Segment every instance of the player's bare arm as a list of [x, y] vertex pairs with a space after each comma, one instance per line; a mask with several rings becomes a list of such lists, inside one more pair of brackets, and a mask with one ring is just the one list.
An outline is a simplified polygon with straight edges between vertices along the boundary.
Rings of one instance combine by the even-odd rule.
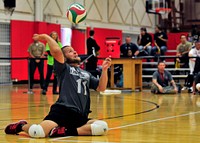
[[108, 77], [107, 73], [108, 69], [111, 65], [111, 58], [106, 58], [103, 63], [102, 66], [102, 71], [101, 76], [99, 80], [99, 84], [97, 88], [97, 91], [104, 91], [106, 89], [108, 80]]
[[47, 42], [49, 45], [51, 54], [58, 62], [63, 63], [64, 63], [64, 57], [62, 52], [59, 46], [56, 41], [49, 36], [50, 35], [44, 34], [34, 34], [33, 37], [34, 40], [43, 40], [47, 41]]

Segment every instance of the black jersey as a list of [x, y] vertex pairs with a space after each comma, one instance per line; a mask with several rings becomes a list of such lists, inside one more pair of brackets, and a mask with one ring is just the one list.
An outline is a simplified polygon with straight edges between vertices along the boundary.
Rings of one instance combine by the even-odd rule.
[[157, 44], [159, 47], [166, 46], [167, 46], [167, 42], [164, 41], [159, 38], [160, 37], [162, 37], [164, 39], [168, 39], [167, 34], [163, 32], [159, 32], [154, 34], [154, 39]]
[[78, 67], [73, 67], [67, 64], [66, 63], [62, 64], [56, 61], [55, 62], [55, 71], [58, 76], [59, 86], [59, 97], [55, 104], [63, 105], [76, 111], [83, 115], [88, 115], [90, 110], [90, 93], [89, 88], [96, 90], [98, 86], [99, 82], [99, 80], [93, 76], [88, 72], [83, 70]]

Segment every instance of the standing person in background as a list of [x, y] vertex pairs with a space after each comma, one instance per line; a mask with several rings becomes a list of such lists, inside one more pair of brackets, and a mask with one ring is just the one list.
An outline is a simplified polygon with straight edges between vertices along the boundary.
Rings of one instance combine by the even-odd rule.
[[45, 48], [44, 44], [36, 40], [34, 40], [34, 42], [30, 45], [28, 49], [29, 55], [31, 59], [30, 60], [30, 65], [29, 63], [30, 69], [30, 86], [31, 94], [33, 93], [32, 91], [34, 83], [34, 75], [36, 68], [38, 68], [40, 76], [40, 83], [41, 89], [43, 89], [44, 79], [44, 60], [42, 59], [34, 59], [37, 58], [45, 58]]
[[[97, 56], [98, 55], [100, 48], [100, 46], [99, 46], [94, 38], [94, 34], [95, 34], [94, 30], [90, 30], [89, 32], [89, 36], [90, 36], [87, 40], [86, 42], [87, 46], [87, 55], [89, 56], [93, 54], [93, 50]], [[90, 72], [91, 72], [92, 75], [96, 77], [97, 77], [98, 74], [96, 68], [97, 70], [97, 64], [98, 60], [96, 56], [93, 55], [90, 59], [89, 57], [87, 64], [86, 62], [86, 70]]]
[[[168, 39], [167, 34], [163, 32], [161, 27], [158, 25], [157, 25], [155, 29], [154, 40], [155, 45], [152, 49], [152, 56], [156, 56], [156, 52], [158, 55], [164, 56], [166, 51], [167, 51], [167, 43]], [[164, 59], [165, 58], [160, 59], [163, 61]]]
[[195, 47], [190, 50], [189, 53], [189, 57], [198, 57], [196, 58], [189, 58], [189, 63], [190, 73], [187, 78], [186, 80], [187, 80], [185, 84], [185, 88], [181, 89], [183, 90], [188, 89], [188, 92], [195, 92], [195, 91], [192, 87], [194, 79], [195, 79], [195, 75], [199, 72], [200, 62], [200, 40], [196, 40], [195, 43]]
[[[144, 52], [146, 56], [150, 56], [151, 54], [152, 45], [151, 47], [152, 42], [152, 38], [151, 35], [147, 33], [147, 31], [145, 27], [143, 27], [140, 29], [140, 33], [141, 32], [139, 36], [138, 35], [137, 44], [138, 44], [140, 53], [143, 52]], [[150, 61], [150, 59], [147, 59], [147, 61]]]
[[[47, 64], [47, 73], [45, 82], [44, 87], [42, 93], [43, 95], [47, 95], [46, 94], [48, 88], [48, 84], [49, 85], [52, 74], [54, 70], [54, 59], [50, 52], [50, 49], [48, 43], [46, 45], [46, 51], [48, 54], [47, 61], [48, 59]], [[58, 44], [61, 49], [62, 47], [62, 45], [59, 39], [57, 32], [53, 31], [52, 33], [51, 31], [50, 37], [52, 37]], [[53, 84], [52, 93], [54, 94], [58, 94], [57, 89], [57, 78], [55, 72], [54, 74]]]
[[137, 45], [135, 45], [135, 44], [131, 42], [131, 37], [129, 36], [128, 35], [125, 39], [125, 43], [120, 46], [120, 56], [123, 57], [130, 57], [130, 52], [133, 57], [134, 57], [138, 56], [139, 52]]

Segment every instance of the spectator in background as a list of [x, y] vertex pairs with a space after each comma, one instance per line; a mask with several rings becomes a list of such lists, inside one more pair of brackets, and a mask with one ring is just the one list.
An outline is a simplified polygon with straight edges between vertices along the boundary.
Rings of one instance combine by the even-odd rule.
[[138, 56], [139, 52], [139, 50], [137, 46], [136, 44], [135, 46], [135, 44], [131, 42], [131, 37], [129, 36], [128, 35], [125, 39], [125, 43], [120, 46], [120, 57], [129, 57], [131, 56], [129, 55], [133, 55], [131, 57], [134, 57]]
[[[152, 55], [155, 56], [158, 54], [159, 55], [164, 56], [166, 51], [167, 51], [167, 43], [168, 39], [167, 34], [163, 32], [161, 27], [158, 25], [157, 25], [155, 29], [154, 40], [155, 45], [152, 49]], [[164, 59], [165, 58], [160, 59], [163, 61]]]
[[[189, 53], [189, 57], [200, 57], [200, 40], [195, 42], [195, 47], [190, 50]], [[193, 74], [194, 72], [198, 72], [196, 71], [194, 71], [195, 66], [197, 66], [196, 63], [197, 65], [196, 60], [196, 58], [191, 58], [189, 59], [189, 63], [190, 73]], [[200, 67], [200, 64], [199, 65]]]
[[40, 83], [41, 89], [43, 89], [44, 79], [44, 60], [42, 59], [34, 59], [37, 58], [45, 58], [45, 48], [44, 44], [36, 40], [34, 40], [34, 42], [29, 46], [28, 51], [31, 59], [30, 60], [30, 65], [29, 63], [30, 69], [30, 86], [31, 94], [33, 93], [32, 91], [34, 83], [34, 74], [37, 67], [40, 75]]
[[197, 25], [193, 25], [192, 28], [191, 34], [192, 38], [192, 40], [194, 43], [199, 40], [200, 35], [200, 31], [198, 30], [198, 26]]
[[[48, 60], [47, 63], [47, 71], [46, 78], [44, 86], [42, 93], [43, 95], [47, 95], [46, 94], [48, 88], [48, 84], [49, 85], [52, 74], [54, 70], [54, 59], [50, 52], [50, 48], [47, 42], [46, 47], [46, 52], [48, 53], [47, 60]], [[53, 31], [52, 33], [51, 31], [50, 37], [54, 39], [58, 44], [61, 49], [62, 47], [62, 45], [60, 41], [59, 42], [59, 38], [57, 32]], [[54, 74], [53, 84], [52, 93], [54, 94], [58, 94], [57, 89], [57, 78], [55, 72]]]
[[178, 56], [178, 58], [176, 58], [176, 62], [181, 63], [183, 63], [183, 67], [182, 65], [183, 68], [188, 68], [189, 66], [189, 61], [188, 54], [192, 46], [192, 45], [191, 43], [187, 41], [187, 37], [185, 35], [181, 35], [180, 38], [181, 42], [177, 47], [177, 51], [176, 56]]
[[[179, 90], [178, 89], [178, 88], [173, 79], [171, 73], [165, 70], [165, 66], [166, 66], [164, 62], [162, 61], [161, 60], [158, 64], [158, 70], [153, 73], [152, 83], [153, 81], [153, 83], [151, 87], [151, 92], [154, 93], [166, 93], [164, 94], [171, 93], [177, 93], [181, 91]], [[170, 85], [169, 84], [169, 83], [173, 85], [172, 86]]]
[[[91, 36], [87, 39], [86, 43], [87, 41], [87, 55], [89, 56], [93, 54], [93, 50], [97, 56], [99, 54], [100, 46], [99, 46], [94, 38], [94, 34], [95, 34], [94, 30], [90, 30], [89, 32], [89, 36]], [[93, 55], [90, 59], [89, 57], [87, 64], [86, 62], [86, 70], [90, 72], [91, 72], [91, 73], [93, 76], [97, 77], [98, 74], [96, 68], [97, 70], [97, 64], [98, 60], [96, 56]]]
[[194, 92], [192, 91], [196, 92], [195, 91], [192, 87], [194, 78], [196, 77], [194, 77], [200, 70], [200, 40], [196, 41], [195, 42], [195, 47], [190, 50], [189, 53], [189, 57], [198, 57], [196, 58], [189, 58], [189, 63], [190, 73], [187, 78], [185, 83], [185, 87], [182, 90], [188, 89], [188, 92]]
[[[139, 52], [137, 45], [131, 42], [131, 37], [129, 36], [128, 35], [125, 39], [125, 43], [120, 46], [120, 57], [128, 57], [130, 58], [138, 56]], [[123, 87], [123, 76], [122, 71], [123, 73], [123, 69], [122, 65], [118, 64], [115, 65], [115, 69], [118, 69], [116, 70], [115, 71], [115, 78], [114, 76], [116, 86], [119, 87]]]
[[[144, 57], [146, 54], [146, 56], [150, 56], [151, 54], [152, 45], [151, 47], [152, 42], [152, 38], [151, 35], [147, 33], [147, 31], [145, 27], [143, 27], [140, 29], [140, 33], [141, 32], [139, 36], [138, 35], [137, 44], [138, 44], [140, 53], [143, 53]], [[150, 59], [146, 60], [149, 61], [150, 61]]]

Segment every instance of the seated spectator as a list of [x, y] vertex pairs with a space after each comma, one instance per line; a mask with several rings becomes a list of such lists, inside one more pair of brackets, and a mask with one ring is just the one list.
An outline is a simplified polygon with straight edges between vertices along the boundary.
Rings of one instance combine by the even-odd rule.
[[[176, 93], [180, 92], [180, 88], [177, 88], [177, 86], [174, 81], [172, 77], [171, 73], [165, 70], [165, 66], [166, 66], [164, 62], [162, 61], [161, 60], [158, 64], [158, 70], [153, 73], [152, 83], [153, 81], [151, 88], [151, 92], [156, 94], [159, 93], [167, 94], [168, 93]], [[169, 84], [169, 83], [173, 85], [172, 86], [170, 85]]]
[[137, 45], [131, 42], [131, 37], [129, 36], [128, 35], [125, 39], [125, 43], [120, 46], [120, 57], [130, 57], [130, 55], [131, 53], [133, 58], [134, 57], [138, 56], [139, 52]]
[[187, 41], [187, 39], [185, 35], [181, 35], [180, 38], [181, 42], [177, 47], [177, 52], [176, 56], [178, 56], [178, 58], [176, 58], [176, 62], [181, 63], [183, 63], [183, 66], [181, 67], [188, 68], [189, 66], [189, 61], [188, 54], [192, 46], [192, 45], [191, 43]]
[[[131, 37], [129, 36], [128, 35], [125, 39], [125, 43], [120, 46], [120, 57], [127, 57], [127, 58], [129, 57], [130, 58], [138, 56], [139, 52], [137, 45], [131, 42]], [[115, 81], [115, 85], [118, 87], [123, 87], [123, 76], [122, 71], [123, 73], [123, 69], [122, 65], [118, 64], [116, 64], [115, 67], [116, 71], [115, 69], [115, 77], [114, 75]]]
[[[152, 53], [151, 51], [152, 56], [156, 56], [159, 55], [164, 56], [167, 50], [167, 43], [168, 39], [167, 34], [163, 32], [161, 27], [157, 25], [155, 29], [154, 40], [155, 45], [152, 49]], [[160, 59], [163, 61], [164, 59], [165, 58]], [[157, 60], [156, 57], [155, 60]]]
[[[147, 31], [145, 27], [142, 27], [140, 30], [141, 33], [140, 34], [138, 37], [137, 41], [139, 48], [140, 54], [143, 56], [150, 56], [151, 54], [152, 45], [151, 47], [152, 42], [152, 38], [151, 35], [147, 33]], [[149, 61], [150, 61], [150, 59], [146, 60]]]

